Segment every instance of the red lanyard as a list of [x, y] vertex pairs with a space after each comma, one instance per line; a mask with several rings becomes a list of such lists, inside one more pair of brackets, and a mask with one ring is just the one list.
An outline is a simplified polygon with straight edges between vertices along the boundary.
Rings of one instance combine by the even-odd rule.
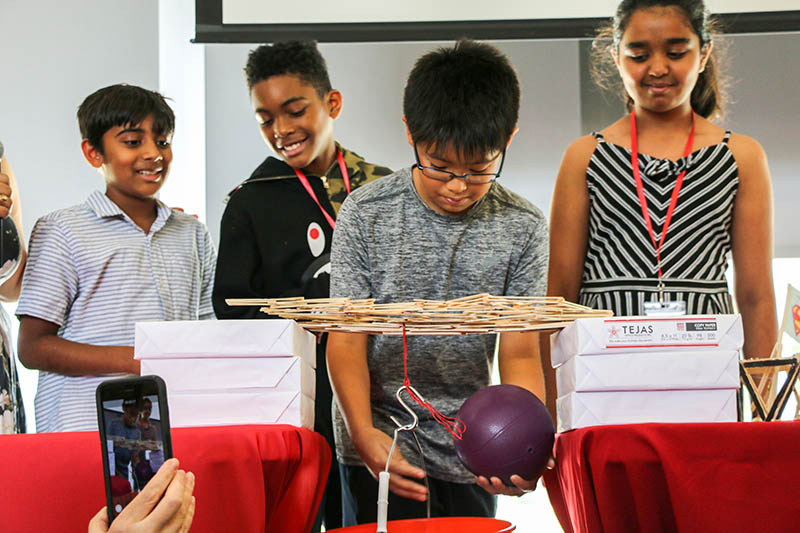
[[[321, 205], [307, 178], [300, 169], [294, 168], [295, 173], [303, 186], [322, 212], [332, 229], [335, 229], [335, 220]], [[337, 159], [347, 193], [350, 194], [350, 187], [349, 174], [342, 154], [340, 150], [337, 150]]]
[[[656, 252], [658, 267], [658, 271], [659, 281], [663, 277], [661, 267], [661, 258], [660, 251], [665, 239], [670, 222], [674, 212], [678, 197], [686, 171], [686, 168], [678, 175], [671, 198], [664, 224], [661, 237], [660, 242], [656, 243], [655, 237], [644, 191], [639, 166], [638, 157], [637, 134], [635, 115], [635, 109], [631, 114], [631, 155], [632, 167], [643, 216], [652, 242]], [[691, 152], [695, 130], [695, 114], [692, 110], [692, 127], [690, 133], [684, 152], [684, 158], [688, 157]]]

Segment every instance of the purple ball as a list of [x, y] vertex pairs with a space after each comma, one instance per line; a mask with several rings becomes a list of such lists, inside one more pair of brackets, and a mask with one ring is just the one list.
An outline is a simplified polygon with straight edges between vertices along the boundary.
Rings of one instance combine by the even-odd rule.
[[479, 390], [467, 399], [458, 412], [457, 417], [463, 421], [466, 427], [461, 440], [455, 439], [457, 455], [466, 468], [476, 475], [500, 478], [506, 485], [513, 486], [509, 478], [514, 473], [525, 479], [538, 478], [544, 471], [552, 452], [555, 432], [553, 422], [544, 404], [530, 391], [514, 385], [496, 385]]

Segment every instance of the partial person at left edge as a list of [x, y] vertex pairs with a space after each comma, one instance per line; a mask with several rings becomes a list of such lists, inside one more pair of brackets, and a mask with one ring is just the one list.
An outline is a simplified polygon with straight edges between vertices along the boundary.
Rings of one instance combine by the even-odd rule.
[[[13, 170], [4, 155], [4, 147], [0, 142], [0, 302], [13, 302], [18, 299], [27, 255], [23, 236], [19, 192]], [[18, 376], [14, 358], [14, 351], [11, 334], [12, 328], [10, 318], [4, 308], [0, 307], [0, 434], [24, 433], [26, 429], [25, 416]]]
[[103, 88], [88, 96], [77, 110], [82, 151], [87, 162], [104, 176], [105, 192], [94, 191], [84, 203], [50, 213], [37, 221], [30, 239], [30, 252], [17, 312], [20, 319], [19, 356], [24, 366], [41, 370], [35, 403], [37, 432], [97, 430], [95, 388], [109, 375], [139, 374], [139, 362], [133, 358], [134, 324], [140, 321], [193, 320], [213, 318], [211, 293], [217, 256], [206, 227], [193, 216], [169, 208], [155, 197], [166, 180], [172, 158], [171, 140], [174, 129], [174, 113], [160, 94], [135, 86], [120, 84]]

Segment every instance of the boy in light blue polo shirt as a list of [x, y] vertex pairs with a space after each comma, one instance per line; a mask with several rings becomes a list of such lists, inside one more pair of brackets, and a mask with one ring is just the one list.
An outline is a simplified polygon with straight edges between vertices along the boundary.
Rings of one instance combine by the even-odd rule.
[[171, 142], [175, 115], [159, 93], [128, 85], [116, 85], [100, 89], [86, 98], [77, 111], [84, 155], [89, 164], [100, 171], [106, 182], [105, 194], [95, 190], [83, 204], [56, 211], [39, 219], [32, 231], [28, 261], [17, 311], [20, 320], [19, 359], [27, 367], [41, 370], [35, 403], [37, 432], [97, 430], [94, 396], [96, 385], [112, 374], [139, 374], [139, 362], [133, 359], [134, 323], [139, 321], [213, 319], [211, 300], [216, 254], [206, 227], [192, 216], [171, 209], [155, 198], [168, 174], [172, 159]]

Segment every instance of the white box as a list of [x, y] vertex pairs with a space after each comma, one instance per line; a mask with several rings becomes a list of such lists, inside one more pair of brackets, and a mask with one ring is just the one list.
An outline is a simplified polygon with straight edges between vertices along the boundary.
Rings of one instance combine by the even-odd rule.
[[551, 338], [551, 362], [553, 367], [557, 367], [576, 355], [598, 355], [602, 354], [640, 352], [644, 350], [676, 351], [739, 350], [743, 344], [743, 333], [740, 315], [694, 315], [671, 318], [645, 317], [599, 318], [578, 319]]
[[230, 358], [177, 359], [144, 359], [140, 361], [142, 375], [154, 374], [163, 378], [167, 386], [168, 393], [215, 391], [246, 389], [265, 389], [300, 392], [313, 400], [315, 396], [315, 370], [302, 359], [298, 357]]
[[216, 392], [187, 392], [169, 393], [168, 398], [170, 422], [173, 427], [255, 424], [287, 424], [304, 427], [313, 430], [314, 424], [314, 400], [298, 391], [264, 390], [245, 389]]
[[585, 427], [599, 425], [644, 423], [677, 423], [736, 422], [737, 416], [736, 389], [716, 389], [710, 390], [636, 391], [618, 392], [572, 392], [557, 399], [558, 432]]
[[679, 352], [673, 353], [650, 351], [604, 355], [589, 357], [572, 357], [556, 368], [558, 397], [572, 392], [704, 389], [736, 389], [739, 385], [739, 351], [729, 351]]
[[257, 320], [225, 320], [137, 322], [135, 326], [135, 358], [140, 360], [161, 358], [250, 357], [301, 356], [312, 367], [316, 367], [316, 339], [314, 335], [305, 330], [292, 320], [271, 319]]

